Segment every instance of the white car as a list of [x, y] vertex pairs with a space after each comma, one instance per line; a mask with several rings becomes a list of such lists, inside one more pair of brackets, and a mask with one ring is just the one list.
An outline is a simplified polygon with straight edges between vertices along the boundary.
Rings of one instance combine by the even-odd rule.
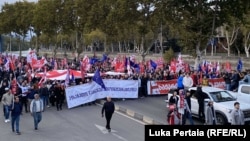
[[231, 92], [233, 96], [234, 96], [236, 97], [238, 101], [242, 101], [246, 103], [249, 103], [250, 105], [250, 85], [248, 84], [241, 84], [240, 86], [239, 84], [238, 91], [236, 92]]
[[[230, 124], [232, 120], [231, 119], [231, 112], [234, 108], [234, 104], [237, 100], [236, 97], [231, 94], [230, 93], [230, 92], [225, 90], [213, 87], [207, 87], [203, 86], [202, 89], [202, 90], [207, 96], [204, 103], [205, 103], [205, 108], [204, 110], [206, 114], [206, 112], [207, 102], [211, 100], [214, 101], [214, 108], [216, 113], [217, 119], [218, 124], [224, 125], [226, 124]], [[193, 87], [188, 90], [190, 91], [192, 96], [191, 99], [191, 111], [193, 116], [198, 117], [198, 111], [199, 107], [197, 98], [196, 97], [196, 88], [198, 87]], [[245, 122], [250, 122], [250, 103], [246, 103], [241, 101], [237, 101], [240, 103], [240, 108], [243, 110], [245, 118]], [[173, 90], [168, 93], [168, 101], [172, 95]]]

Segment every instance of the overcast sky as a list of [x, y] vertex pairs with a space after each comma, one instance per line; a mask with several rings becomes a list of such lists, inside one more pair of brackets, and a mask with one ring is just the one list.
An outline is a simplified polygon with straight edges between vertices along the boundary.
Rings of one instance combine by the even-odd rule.
[[[8, 4], [15, 3], [17, 1], [24, 1], [22, 0], [0, 0], [0, 6], [1, 8], [4, 4], [5, 3], [10, 3]], [[37, 0], [25, 0], [29, 2], [35, 2], [39, 0]]]

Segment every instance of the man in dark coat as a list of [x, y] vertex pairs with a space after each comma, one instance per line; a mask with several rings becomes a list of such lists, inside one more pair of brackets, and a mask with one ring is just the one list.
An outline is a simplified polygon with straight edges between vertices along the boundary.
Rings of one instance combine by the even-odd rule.
[[44, 107], [46, 106], [49, 107], [49, 91], [46, 85], [47, 84], [42, 84], [42, 86], [39, 90], [40, 97], [42, 98]]
[[55, 98], [56, 103], [57, 111], [62, 110], [62, 106], [64, 98], [64, 93], [61, 85], [59, 84], [61, 83], [58, 83], [54, 90]]
[[110, 123], [111, 119], [115, 109], [114, 103], [111, 101], [111, 97], [107, 97], [107, 101], [105, 102], [103, 106], [102, 110], [101, 114], [102, 112], [102, 117], [104, 117], [104, 112], [105, 110], [106, 125], [106, 129], [110, 132], [111, 132]]
[[20, 102], [19, 101], [19, 97], [17, 96], [14, 97], [14, 102], [11, 106], [11, 119], [12, 131], [15, 132], [15, 125], [16, 127], [16, 134], [19, 135], [21, 134], [19, 130], [19, 126], [20, 116], [22, 112], [22, 106]]
[[199, 118], [201, 121], [205, 122], [205, 118], [204, 107], [204, 99], [208, 97], [206, 95], [204, 92], [203, 94], [202, 87], [199, 83], [199, 85], [197, 85], [197, 89], [196, 93], [197, 101], [198, 99], [199, 108], [198, 112]]

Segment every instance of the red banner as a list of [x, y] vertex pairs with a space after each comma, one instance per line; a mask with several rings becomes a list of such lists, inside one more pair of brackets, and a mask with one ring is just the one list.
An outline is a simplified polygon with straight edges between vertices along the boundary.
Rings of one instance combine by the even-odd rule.
[[176, 89], [177, 87], [177, 81], [175, 78], [174, 80], [162, 81], [149, 81], [147, 87], [148, 85], [148, 95], [164, 94], [169, 94], [167, 93], [171, 90], [169, 89]]
[[[147, 85], [148, 95], [153, 95], [164, 94], [168, 94], [168, 92], [172, 89], [176, 89], [177, 87], [177, 79], [172, 79], [174, 80], [170, 80], [164, 81], [165, 80], [159, 81], [149, 81]], [[212, 87], [220, 88], [221, 89], [225, 89], [225, 82], [223, 78], [215, 78], [213, 79], [209, 79], [208, 82], [209, 80], [209, 85]]]
[[220, 89], [225, 89], [225, 82], [223, 78], [215, 78], [213, 79], [209, 79], [208, 82], [209, 80], [209, 84], [211, 87], [222, 88]]

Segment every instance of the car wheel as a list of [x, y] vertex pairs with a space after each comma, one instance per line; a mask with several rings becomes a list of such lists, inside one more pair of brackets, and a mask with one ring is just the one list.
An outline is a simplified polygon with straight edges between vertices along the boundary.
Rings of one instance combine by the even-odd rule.
[[222, 114], [218, 113], [216, 113], [217, 120], [217, 124], [220, 125], [226, 125], [227, 123], [226, 119]]

